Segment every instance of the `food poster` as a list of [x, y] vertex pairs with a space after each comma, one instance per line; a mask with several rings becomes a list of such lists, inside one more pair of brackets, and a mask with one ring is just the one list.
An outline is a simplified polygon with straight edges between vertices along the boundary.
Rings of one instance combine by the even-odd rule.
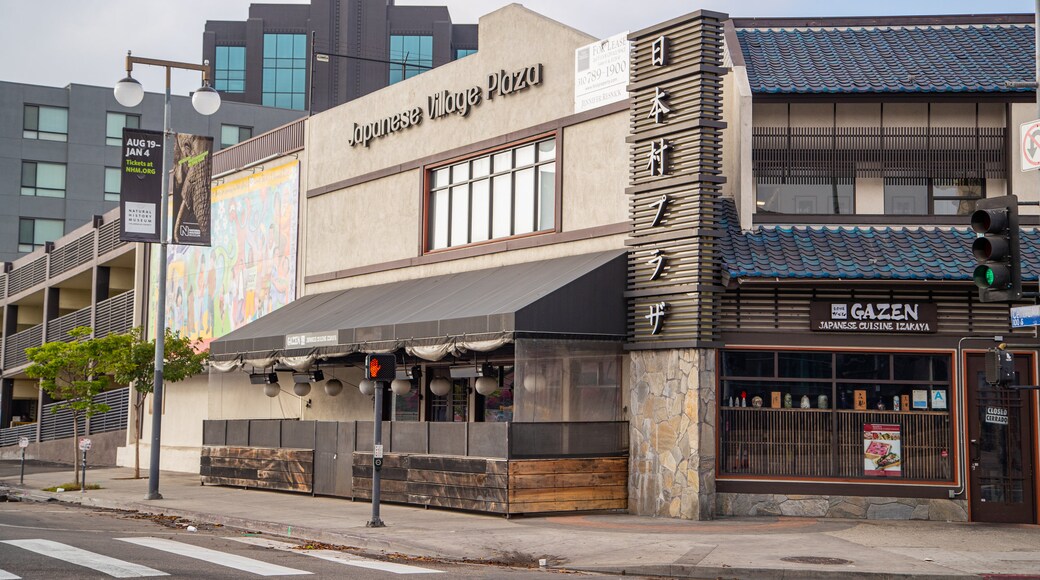
[[901, 447], [901, 429], [900, 425], [880, 424], [864, 424], [864, 476], [901, 477], [901, 464], [902, 460]]

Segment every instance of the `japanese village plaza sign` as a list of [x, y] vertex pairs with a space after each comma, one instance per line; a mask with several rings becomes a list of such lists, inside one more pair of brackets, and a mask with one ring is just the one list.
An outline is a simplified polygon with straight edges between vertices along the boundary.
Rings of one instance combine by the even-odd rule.
[[937, 308], [935, 304], [912, 302], [829, 302], [817, 301], [810, 304], [810, 327], [812, 331], [835, 332], [878, 332], [902, 334], [919, 333], [937, 333]]
[[491, 101], [498, 97], [507, 97], [541, 84], [543, 67], [541, 62], [527, 67], [512, 71], [502, 70], [488, 74], [486, 78], [486, 87], [478, 84], [455, 92], [443, 90], [428, 96], [425, 109], [419, 105], [374, 121], [360, 124], [354, 122], [347, 143], [352, 147], [359, 145], [367, 147], [373, 139], [382, 138], [421, 124], [425, 116], [434, 120], [453, 114], [465, 117], [484, 100]]
[[625, 243], [630, 248], [627, 292], [629, 337], [628, 350], [712, 347], [718, 345], [718, 301], [724, 289], [718, 239], [725, 234], [720, 228], [719, 200], [722, 183], [722, 131], [727, 125], [722, 119], [723, 23], [728, 15], [702, 10], [628, 35], [632, 48], [632, 63], [628, 91], [630, 98], [630, 158], [629, 185], [631, 236]]

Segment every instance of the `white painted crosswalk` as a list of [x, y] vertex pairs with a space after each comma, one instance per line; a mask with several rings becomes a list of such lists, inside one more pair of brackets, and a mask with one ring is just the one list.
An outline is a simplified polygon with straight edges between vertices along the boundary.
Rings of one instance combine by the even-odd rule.
[[241, 538], [230, 538], [237, 541], [267, 548], [277, 549], [305, 555], [329, 561], [338, 562], [346, 565], [388, 572], [396, 574], [421, 574], [442, 573], [442, 571], [366, 558], [352, 554], [331, 550], [300, 550], [294, 544], [264, 538], [248, 537]]
[[[16, 539], [0, 541], [0, 547], [6, 545], [28, 551], [42, 558], [51, 559], [93, 570], [113, 578], [133, 578], [167, 576], [172, 574], [182, 578], [186, 569], [191, 569], [194, 578], [199, 562], [231, 569], [248, 575], [269, 576], [294, 576], [315, 574], [309, 571], [275, 564], [233, 553], [237, 551], [250, 552], [244, 545], [241, 550], [234, 550], [236, 543], [305, 556], [301, 559], [287, 556], [295, 564], [311, 562], [314, 568], [326, 570], [320, 574], [327, 576], [330, 567], [337, 568], [340, 564], [394, 575], [439, 574], [441, 570], [379, 560], [334, 550], [301, 550], [297, 544], [260, 537], [223, 537], [216, 540], [235, 540], [221, 544], [223, 551], [160, 537], [122, 537], [104, 541], [99, 545], [112, 547], [111, 552], [132, 560], [156, 562], [158, 558], [148, 556], [146, 552], [132, 550], [126, 544], [196, 560], [188, 568], [169, 559], [163, 560], [165, 571], [77, 547], [78, 542], [64, 543], [46, 539]], [[17, 564], [25, 559], [12, 559], [0, 552], [0, 561], [10, 570], [25, 573], [17, 568]], [[20, 580], [20, 575], [0, 568], [0, 580]], [[34, 573], [64, 565], [56, 563], [52, 566], [32, 567]], [[335, 564], [321, 564], [308, 558], [313, 558]], [[338, 573], [333, 577], [347, 577], [349, 573]], [[100, 544], [95, 542], [88, 546], [94, 549]], [[250, 555], [259, 551], [253, 550]]]
[[25, 539], [21, 540], [8, 540], [1, 542], [49, 557], [61, 560], [72, 564], [89, 568], [116, 578], [128, 578], [166, 576], [167, 573], [143, 566], [85, 550], [66, 544], [44, 539]]
[[163, 538], [144, 537], [134, 538], [117, 538], [118, 540], [208, 562], [219, 565], [263, 576], [307, 575], [312, 573], [307, 571], [280, 566], [249, 558]]

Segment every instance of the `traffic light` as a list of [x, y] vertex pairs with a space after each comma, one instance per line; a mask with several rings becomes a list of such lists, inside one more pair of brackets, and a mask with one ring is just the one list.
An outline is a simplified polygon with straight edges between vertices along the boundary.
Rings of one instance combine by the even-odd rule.
[[992, 385], [1008, 385], [1013, 381], [1014, 373], [1014, 359], [1013, 354], [1005, 350], [1002, 344], [1000, 347], [989, 349], [986, 354], [985, 365], [985, 376], [986, 382]]
[[1018, 204], [1017, 197], [1012, 195], [979, 200], [971, 217], [971, 229], [978, 234], [972, 245], [972, 251], [978, 263], [973, 272], [973, 279], [979, 290], [979, 299], [983, 302], [1004, 302], [1020, 300], [1022, 293], [1022, 284], [1019, 241]]
[[370, 380], [379, 381], [393, 381], [396, 377], [396, 358], [394, 354], [370, 354], [366, 356], [365, 371], [365, 378]]

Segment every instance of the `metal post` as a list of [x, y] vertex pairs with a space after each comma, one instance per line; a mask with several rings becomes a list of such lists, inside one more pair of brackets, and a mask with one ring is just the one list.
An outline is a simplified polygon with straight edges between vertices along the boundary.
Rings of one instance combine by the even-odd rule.
[[24, 485], [25, 460], [26, 447], [22, 447], [21, 452], [20, 478], [20, 481], [19, 485]]
[[372, 505], [372, 518], [365, 526], [370, 527], [385, 527], [379, 516], [382, 454], [382, 431], [381, 427], [382, 417], [383, 393], [386, 383], [382, 381], [375, 381], [374, 423], [373, 454]]
[[81, 493], [85, 493], [86, 489], [86, 480], [85, 480], [87, 465], [87, 450], [84, 448], [82, 451], [82, 459], [81, 463], [82, 465], [81, 488]]
[[166, 329], [166, 318], [165, 305], [167, 278], [167, 213], [170, 151], [169, 142], [171, 107], [171, 70], [167, 65], [164, 110], [164, 117], [161, 201], [159, 205], [160, 220], [158, 270], [157, 324], [155, 342], [155, 348], [153, 392], [153, 409], [149, 472], [149, 486], [146, 500], [158, 500], [163, 498], [159, 491], [159, 473], [162, 407], [163, 399], [164, 345]]

